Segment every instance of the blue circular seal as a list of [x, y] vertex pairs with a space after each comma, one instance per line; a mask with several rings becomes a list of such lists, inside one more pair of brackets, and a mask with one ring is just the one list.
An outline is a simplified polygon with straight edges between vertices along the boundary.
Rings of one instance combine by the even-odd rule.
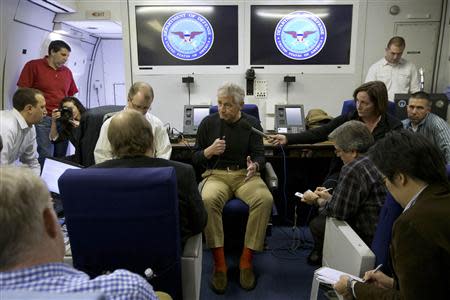
[[401, 108], [403, 108], [407, 106], [407, 101], [405, 100], [401, 100], [398, 102], [398, 106]]
[[322, 20], [317, 16], [307, 11], [295, 11], [282, 18], [278, 23], [275, 29], [274, 35], [275, 43], [279, 51], [284, 55], [289, 58], [297, 60], [306, 60], [318, 54], [322, 49], [325, 44], [327, 36], [327, 30]]
[[184, 11], [172, 15], [164, 24], [161, 35], [162, 42], [166, 50], [174, 57], [181, 60], [195, 60], [205, 55], [212, 47], [214, 40], [214, 32], [212, 26], [206, 18], [196, 12]]

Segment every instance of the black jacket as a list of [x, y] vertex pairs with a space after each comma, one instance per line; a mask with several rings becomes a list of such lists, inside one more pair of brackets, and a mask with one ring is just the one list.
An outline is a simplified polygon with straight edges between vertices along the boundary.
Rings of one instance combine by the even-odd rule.
[[[321, 142], [328, 140], [328, 135], [335, 129], [344, 123], [351, 120], [360, 120], [360, 119], [356, 110], [345, 115], [341, 115], [335, 118], [328, 123], [316, 128], [311, 129], [297, 134], [292, 134], [287, 136], [289, 144], [309, 144]], [[380, 121], [374, 129], [372, 133], [375, 140], [376, 141], [384, 137], [387, 132], [394, 130], [398, 130], [403, 128], [401, 121], [395, 117], [387, 113], [382, 115]]]

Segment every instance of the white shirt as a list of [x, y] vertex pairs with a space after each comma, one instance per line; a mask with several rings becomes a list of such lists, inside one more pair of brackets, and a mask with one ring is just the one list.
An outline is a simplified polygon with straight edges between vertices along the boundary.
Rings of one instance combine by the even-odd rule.
[[428, 184], [427, 184], [421, 188], [412, 198], [405, 207], [403, 211], [403, 213], [412, 207], [415, 203], [420, 194], [421, 194], [426, 187], [428, 187]]
[[397, 65], [393, 65], [387, 62], [385, 58], [383, 58], [372, 65], [369, 69], [366, 77], [365, 82], [378, 80], [384, 82], [388, 91], [388, 100], [394, 100], [394, 95], [398, 93], [414, 93], [420, 91], [418, 71], [415, 65], [402, 58]]
[[20, 112], [15, 109], [7, 111], [0, 111], [0, 132], [3, 142], [3, 148], [0, 157], [0, 163], [6, 165], [17, 164], [17, 160], [23, 164], [27, 165], [38, 175], [40, 175], [40, 165], [37, 159], [38, 156], [37, 151], [36, 132], [33, 124], [30, 128]]
[[[151, 123], [154, 139], [155, 157], [167, 159], [170, 159], [172, 149], [168, 135], [166, 130], [161, 120], [156, 117], [148, 112], [145, 114], [146, 119]], [[108, 118], [103, 124], [101, 128], [99, 136], [94, 152], [95, 163], [97, 164], [113, 158], [113, 156], [110, 143], [107, 136], [108, 129], [112, 118]]]

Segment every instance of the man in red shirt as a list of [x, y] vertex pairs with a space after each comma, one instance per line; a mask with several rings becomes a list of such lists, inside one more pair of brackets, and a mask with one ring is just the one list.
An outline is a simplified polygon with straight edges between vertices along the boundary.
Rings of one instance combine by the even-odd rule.
[[58, 108], [61, 100], [65, 97], [72, 96], [78, 92], [78, 90], [73, 78], [72, 72], [64, 65], [68, 60], [71, 50], [70, 46], [65, 42], [61, 40], [54, 40], [49, 44], [48, 51], [48, 55], [43, 58], [29, 61], [25, 65], [20, 75], [17, 85], [19, 87], [24, 87], [35, 88], [41, 91], [44, 95], [46, 102], [47, 115], [40, 124], [36, 124], [36, 137], [38, 146], [39, 160], [41, 167], [45, 157], [58, 156], [64, 156], [67, 148], [67, 141], [61, 145], [55, 144], [55, 150], [53, 154], [53, 146], [50, 140], [49, 136], [51, 125], [51, 116], [52, 110]]

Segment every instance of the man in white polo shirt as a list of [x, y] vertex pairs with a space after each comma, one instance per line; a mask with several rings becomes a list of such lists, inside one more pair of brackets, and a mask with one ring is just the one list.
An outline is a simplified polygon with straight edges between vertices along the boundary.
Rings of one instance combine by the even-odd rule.
[[402, 58], [405, 47], [405, 40], [399, 36], [395, 36], [390, 39], [385, 50], [385, 56], [370, 67], [367, 74], [365, 81], [366, 82], [378, 80], [384, 82], [388, 91], [388, 99], [393, 100], [396, 93], [414, 93], [420, 90], [418, 73], [416, 67], [413, 63], [409, 62]]

